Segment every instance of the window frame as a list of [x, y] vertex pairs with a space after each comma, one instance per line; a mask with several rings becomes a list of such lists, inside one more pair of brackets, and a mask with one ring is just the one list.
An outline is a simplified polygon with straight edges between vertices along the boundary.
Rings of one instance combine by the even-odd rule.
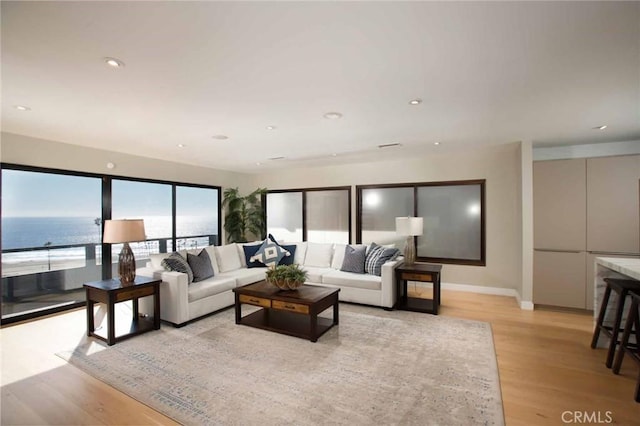
[[[220, 186], [135, 177], [77, 171], [0, 162], [0, 199], [2, 195], [2, 170], [12, 170], [29, 172], [93, 178], [101, 179], [102, 184], [101, 189], [101, 236], [104, 232], [104, 221], [112, 219], [112, 181], [117, 180], [170, 185], [172, 196], [172, 245], [175, 249], [177, 240], [176, 229], [176, 195], [177, 187], [191, 187], [217, 190], [218, 214], [217, 222], [218, 232], [216, 245], [220, 245], [222, 241], [222, 187]], [[9, 318], [2, 318], [2, 310], [0, 305], [0, 325], [10, 324], [69, 310], [84, 306], [87, 302], [76, 302], [60, 307], [48, 308], [32, 312], [28, 311], [23, 315], [16, 315]], [[101, 242], [97, 244], [102, 247], [102, 280], [112, 279], [112, 261], [111, 244]], [[189, 238], [195, 238], [203, 236], [189, 236]], [[2, 272], [2, 267], [0, 263], [0, 277]], [[0, 254], [3, 249], [0, 245]], [[0, 237], [2, 232], [0, 226]]]
[[334, 187], [314, 187], [308, 188], [286, 189], [267, 190], [267, 191], [262, 197], [262, 204], [264, 209], [265, 219], [265, 224], [267, 221], [267, 195], [270, 193], [285, 193], [302, 192], [302, 233], [303, 237], [302, 241], [306, 242], [308, 237], [307, 230], [307, 198], [306, 196], [307, 192], [336, 191], [346, 190], [348, 195], [348, 242], [352, 241], [352, 186], [336, 186]]
[[[363, 190], [372, 189], [405, 188], [413, 188], [413, 215], [418, 217], [418, 189], [422, 187], [453, 186], [480, 186], [480, 197], [481, 209], [480, 213], [481, 237], [481, 254], [479, 259], [464, 259], [417, 256], [417, 261], [436, 263], [476, 266], [486, 266], [486, 179], [476, 179], [472, 180], [422, 182], [356, 185], [356, 244], [362, 244], [362, 218], [363, 198], [362, 194]], [[417, 248], [417, 237], [414, 237], [414, 242]]]

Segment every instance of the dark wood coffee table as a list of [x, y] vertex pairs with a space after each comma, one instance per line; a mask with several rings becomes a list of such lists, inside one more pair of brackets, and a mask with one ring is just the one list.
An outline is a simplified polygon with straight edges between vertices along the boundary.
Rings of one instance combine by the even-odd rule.
[[[309, 285], [304, 285], [296, 290], [281, 290], [265, 281], [255, 283], [233, 289], [235, 296], [235, 315], [236, 323], [302, 338], [315, 342], [323, 334], [333, 326], [339, 324], [339, 311], [338, 294], [340, 289]], [[243, 317], [241, 311], [242, 303], [257, 306], [262, 308]], [[318, 317], [318, 314], [333, 306], [333, 319]]]

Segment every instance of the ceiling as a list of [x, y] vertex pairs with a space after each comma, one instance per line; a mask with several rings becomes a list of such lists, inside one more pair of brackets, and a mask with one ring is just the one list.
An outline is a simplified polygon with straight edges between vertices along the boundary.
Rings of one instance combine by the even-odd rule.
[[[79, 2], [1, 2], [2, 131], [208, 167], [254, 173], [275, 168], [409, 157], [528, 140], [536, 146], [550, 146], [640, 140], [640, 2]], [[104, 57], [118, 58], [126, 65], [119, 69], [106, 66]], [[341, 119], [324, 119], [326, 112], [341, 112]], [[402, 145], [380, 149], [378, 145], [394, 143]], [[409, 105], [411, 99], [422, 99], [420, 105]], [[226, 140], [214, 139], [214, 135], [228, 135]], [[20, 112], [17, 104], [31, 108]]]

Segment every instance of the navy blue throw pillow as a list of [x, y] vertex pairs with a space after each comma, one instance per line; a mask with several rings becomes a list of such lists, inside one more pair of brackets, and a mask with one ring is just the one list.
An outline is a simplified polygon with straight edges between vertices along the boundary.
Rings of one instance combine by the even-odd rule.
[[243, 245], [243, 249], [247, 266], [248, 268], [265, 267], [264, 263], [257, 261], [250, 261], [250, 258], [253, 257], [261, 246], [261, 244], [256, 244], [254, 245]]
[[294, 260], [295, 252], [297, 247], [294, 243], [293, 245], [281, 245], [281, 247], [289, 252], [290, 252], [290, 256], [283, 257], [279, 264], [280, 265], [290, 265], [294, 264]]

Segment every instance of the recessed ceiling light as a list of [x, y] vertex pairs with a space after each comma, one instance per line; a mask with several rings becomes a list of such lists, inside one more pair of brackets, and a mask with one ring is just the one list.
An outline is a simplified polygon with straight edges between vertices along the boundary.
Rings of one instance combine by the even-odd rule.
[[224, 135], [216, 135], [212, 136], [213, 139], [222, 140], [227, 140], [228, 138], [228, 136]]
[[270, 125], [265, 128], [268, 130], [275, 130], [276, 128], [276, 126]]
[[386, 148], [390, 147], [401, 146], [401, 144], [399, 143], [390, 143], [388, 144], [382, 144], [378, 145], [378, 148]]
[[434, 145], [438, 146], [439, 144], [440, 146], [440, 142], [434, 142]]
[[111, 67], [116, 68], [122, 68], [126, 65], [120, 60], [115, 58], [109, 57], [105, 57], [107, 58], [104, 58], [105, 63]]
[[420, 99], [412, 99], [414, 100], [410, 100], [409, 103], [411, 105], [418, 105], [422, 103], [422, 100]]
[[324, 118], [329, 119], [338, 119], [342, 118], [343, 115], [341, 113], [337, 112], [328, 112], [324, 114]]
[[15, 105], [14, 108], [20, 111], [30, 111], [31, 109], [30, 107], [22, 105]]
[[186, 147], [186, 145], [182, 144], [180, 144], [176, 145], [180, 148], [182, 148]]
[[607, 128], [607, 125], [600, 125], [602, 126], [597, 126], [592, 129], [599, 130], [603, 130]]

